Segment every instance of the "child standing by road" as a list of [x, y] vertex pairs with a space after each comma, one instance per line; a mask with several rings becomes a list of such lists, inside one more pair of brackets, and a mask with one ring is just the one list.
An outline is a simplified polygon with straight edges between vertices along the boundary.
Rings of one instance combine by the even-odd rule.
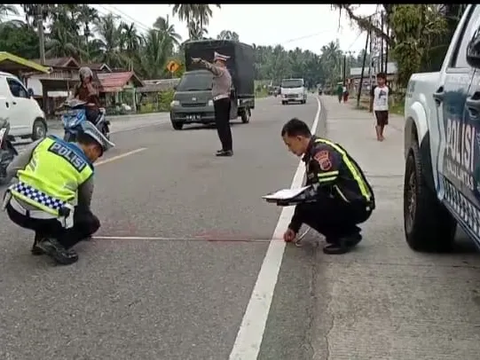
[[376, 120], [376, 126], [375, 126], [377, 138], [378, 141], [384, 141], [384, 127], [388, 124], [389, 112], [389, 99], [392, 92], [389, 86], [386, 85], [386, 73], [377, 73], [377, 86], [372, 87], [370, 95], [370, 112], [374, 111], [374, 115]]

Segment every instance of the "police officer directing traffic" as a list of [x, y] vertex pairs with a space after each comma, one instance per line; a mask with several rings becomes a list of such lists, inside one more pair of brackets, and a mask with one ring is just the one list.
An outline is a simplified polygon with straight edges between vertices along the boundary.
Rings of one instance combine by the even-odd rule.
[[214, 52], [214, 62], [213, 64], [200, 58], [192, 58], [192, 62], [201, 64], [214, 75], [213, 79], [212, 92], [214, 104], [215, 120], [218, 134], [222, 147], [223, 148], [216, 153], [217, 156], [233, 156], [233, 150], [232, 137], [230, 125], [230, 117], [231, 103], [230, 97], [232, 85], [232, 78], [226, 66], [226, 62], [230, 57]]
[[32, 251], [34, 255], [47, 254], [61, 264], [70, 264], [78, 260], [78, 256], [72, 248], [76, 243], [91, 236], [100, 226], [99, 220], [90, 210], [94, 184], [94, 162], [106, 151], [114, 146], [92, 123], [84, 121], [76, 143], [68, 143], [54, 136], [49, 136], [33, 143], [8, 166], [7, 175], [9, 179], [16, 177], [17, 181], [6, 190], [3, 206], [11, 220], [21, 227], [35, 231], [35, 236]]
[[306, 224], [325, 236], [327, 244], [323, 249], [325, 254], [342, 254], [347, 252], [361, 241], [361, 230], [357, 225], [366, 221], [370, 216], [375, 206], [374, 194], [361, 169], [351, 156], [339, 145], [328, 140], [312, 135], [307, 124], [295, 117], [285, 124], [281, 133], [284, 142], [292, 153], [298, 156], [302, 156], [306, 166], [307, 185], [313, 185], [315, 202], [303, 202], [295, 207], [295, 211], [284, 237], [287, 242], [294, 241], [302, 224]]

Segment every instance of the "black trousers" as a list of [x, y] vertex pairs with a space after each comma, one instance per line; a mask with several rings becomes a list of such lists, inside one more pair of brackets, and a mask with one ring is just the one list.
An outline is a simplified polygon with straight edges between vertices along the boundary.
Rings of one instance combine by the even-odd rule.
[[230, 125], [230, 115], [231, 105], [230, 98], [225, 98], [214, 101], [215, 121], [218, 134], [222, 146], [222, 150], [232, 150], [233, 147], [232, 142], [232, 135]]
[[337, 239], [359, 233], [361, 229], [357, 225], [366, 221], [371, 216], [371, 210], [367, 210], [365, 205], [359, 203], [355, 204], [346, 202], [342, 200], [332, 199], [326, 197], [317, 202], [300, 204], [296, 206], [294, 218], [298, 224], [306, 224], [323, 235], [329, 240], [334, 243]]
[[18, 212], [9, 204], [5, 208], [10, 219], [20, 227], [32, 230], [35, 232], [35, 238], [38, 239], [46, 237], [52, 237], [56, 239], [67, 249], [73, 246], [82, 240], [90, 236], [98, 230], [100, 226], [100, 221], [94, 214], [89, 211], [85, 211], [77, 207], [75, 208], [74, 215], [74, 224], [72, 228], [67, 229], [63, 228], [60, 222], [55, 219], [34, 219], [26, 216]]

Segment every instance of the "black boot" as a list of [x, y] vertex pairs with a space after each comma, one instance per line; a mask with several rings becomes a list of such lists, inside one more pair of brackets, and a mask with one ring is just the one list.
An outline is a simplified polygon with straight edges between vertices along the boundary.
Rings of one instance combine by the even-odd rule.
[[231, 150], [221, 150], [216, 153], [216, 156], [223, 157], [229, 157], [233, 156], [233, 151]]
[[39, 242], [36, 246], [39, 248], [46, 254], [53, 258], [57, 263], [64, 265], [68, 265], [73, 263], [78, 260], [78, 256], [76, 252], [72, 249], [66, 249], [57, 239], [51, 238], [46, 238]]
[[32, 255], [38, 256], [39, 255], [43, 255], [44, 253], [44, 252], [39, 246], [38, 248], [38, 243], [42, 241], [43, 239], [41, 235], [36, 234], [34, 240], [33, 247], [32, 245], [31, 251]]
[[359, 243], [362, 239], [361, 233], [354, 233], [354, 234], [344, 237], [336, 239], [328, 238], [326, 240], [328, 244], [323, 248], [323, 252], [330, 255], [333, 254], [344, 254], [348, 252]]

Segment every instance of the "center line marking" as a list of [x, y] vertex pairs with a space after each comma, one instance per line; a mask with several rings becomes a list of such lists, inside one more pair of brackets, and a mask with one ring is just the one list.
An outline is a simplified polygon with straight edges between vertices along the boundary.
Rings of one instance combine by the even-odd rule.
[[134, 154], [145, 150], [148, 148], [138, 148], [140, 149], [133, 150], [129, 152], [124, 153], [119, 155], [108, 158], [95, 164], [95, 166], [103, 165], [104, 164], [120, 159]]
[[[293, 215], [294, 207], [283, 207], [277, 224], [264, 259], [248, 304], [241, 323], [236, 339], [228, 360], [256, 360], [259, 353], [276, 285], [284, 254], [284, 250], [286, 245], [284, 241], [276, 241], [275, 239], [283, 238], [283, 234], [287, 227]], [[304, 176], [305, 168], [301, 161], [300, 161], [291, 184], [291, 188], [298, 188], [302, 186]], [[318, 124], [322, 106], [320, 101], [317, 96], [318, 109], [310, 131], [315, 134]]]

